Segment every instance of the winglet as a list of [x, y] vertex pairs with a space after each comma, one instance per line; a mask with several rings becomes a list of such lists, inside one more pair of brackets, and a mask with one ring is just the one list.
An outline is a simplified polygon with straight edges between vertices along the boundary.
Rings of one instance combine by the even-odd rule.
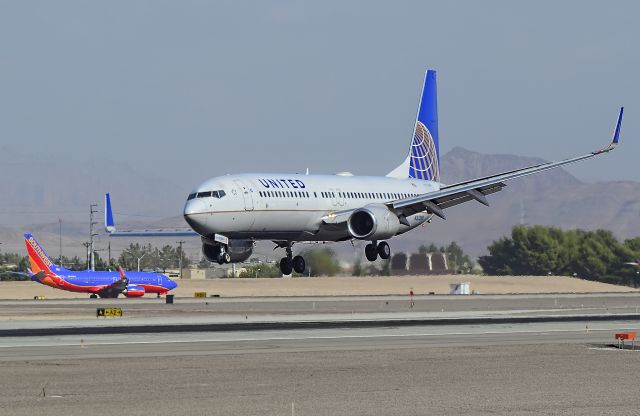
[[126, 280], [126, 276], [121, 266], [118, 266], [118, 271], [120, 275], [121, 280]]
[[592, 152], [593, 155], [597, 155], [608, 152], [612, 150], [618, 145], [619, 139], [623, 114], [624, 107], [621, 106], [616, 126], [611, 143], [606, 147], [600, 150]]
[[614, 144], [618, 144], [621, 126], [623, 114], [624, 107], [621, 107], [617, 123], [612, 142]]
[[111, 204], [110, 198], [110, 194], [106, 192], [105, 197], [105, 228], [106, 232], [110, 234], [116, 231]]

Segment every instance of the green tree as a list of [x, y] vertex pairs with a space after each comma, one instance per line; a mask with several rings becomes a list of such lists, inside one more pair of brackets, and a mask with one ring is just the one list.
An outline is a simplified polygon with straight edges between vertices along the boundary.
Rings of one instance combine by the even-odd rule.
[[312, 276], [334, 276], [341, 270], [334, 250], [328, 247], [324, 247], [319, 249], [312, 249], [303, 251], [301, 255], [305, 258], [307, 271]]
[[444, 250], [447, 255], [448, 260], [449, 268], [455, 271], [461, 270], [467, 272], [473, 268], [473, 263], [468, 256], [464, 252], [462, 248], [455, 242], [451, 242]]
[[244, 267], [244, 270], [239, 273], [238, 278], [274, 278], [281, 277], [281, 273], [278, 265], [272, 264], [262, 263], [257, 264]]
[[363, 273], [361, 261], [358, 259], [354, 264], [352, 272], [352, 276], [361, 276]]
[[621, 244], [610, 231], [604, 230], [589, 231], [577, 230], [564, 231], [554, 227], [532, 226], [534, 227], [517, 226], [512, 229], [511, 237], [498, 239], [488, 247], [489, 255], [480, 257], [478, 261], [487, 274], [503, 275], [507, 274], [520, 275], [544, 275], [550, 273], [564, 275], [576, 275], [584, 278], [615, 281], [625, 281], [635, 286], [638, 282], [635, 272], [624, 264], [634, 258], [638, 241], [628, 240]]

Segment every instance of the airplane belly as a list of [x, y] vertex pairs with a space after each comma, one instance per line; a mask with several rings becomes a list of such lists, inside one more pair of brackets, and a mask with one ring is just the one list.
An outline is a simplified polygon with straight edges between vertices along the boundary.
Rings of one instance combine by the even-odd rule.
[[266, 210], [259, 213], [256, 212], [255, 219], [252, 230], [257, 233], [266, 232], [312, 232], [317, 230], [317, 226], [313, 226], [318, 222], [319, 214], [314, 214], [307, 211], [286, 211]]

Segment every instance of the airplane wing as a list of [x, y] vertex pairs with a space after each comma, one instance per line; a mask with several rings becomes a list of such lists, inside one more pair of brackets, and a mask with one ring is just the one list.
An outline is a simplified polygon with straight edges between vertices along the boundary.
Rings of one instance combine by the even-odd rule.
[[191, 229], [185, 228], [149, 229], [116, 230], [110, 197], [110, 193], [105, 193], [105, 231], [112, 237], [171, 237], [194, 236], [199, 236], [196, 232]]
[[542, 172], [598, 156], [614, 149], [618, 143], [623, 113], [623, 108], [621, 108], [612, 140], [610, 144], [604, 148], [579, 156], [555, 162], [549, 162], [510, 171], [442, 187], [440, 190], [432, 192], [415, 197], [405, 198], [388, 203], [389, 208], [395, 211], [400, 216], [408, 216], [425, 210], [441, 218], [447, 219], [442, 210], [468, 201], [475, 200], [488, 206], [486, 195], [500, 191], [505, 185], [506, 181]]
[[127, 288], [129, 281], [121, 267], [119, 267], [120, 279], [115, 282], [105, 286], [101, 287], [95, 292], [101, 297], [105, 297], [110, 298], [117, 297], [117, 295], [124, 292]]
[[[618, 143], [623, 113], [623, 108], [621, 108], [611, 143], [605, 148], [591, 152], [587, 154], [555, 162], [549, 162], [518, 169], [442, 187], [441, 189], [414, 197], [400, 199], [386, 203], [387, 207], [397, 214], [401, 223], [408, 224], [406, 217], [417, 213], [426, 211], [446, 220], [444, 209], [469, 201], [475, 200], [485, 205], [489, 205], [485, 196], [499, 191], [507, 185], [503, 182], [553, 169], [597, 156], [608, 152], [614, 149]], [[348, 219], [353, 210], [346, 210], [331, 214], [323, 218], [323, 224], [337, 226]]]
[[38, 281], [46, 276], [46, 274], [44, 271], [40, 271], [37, 273], [32, 273], [30, 269], [28, 273], [24, 272], [10, 271], [6, 271], [0, 272], [0, 274], [9, 274], [22, 276], [27, 277], [33, 280], [38, 280]]

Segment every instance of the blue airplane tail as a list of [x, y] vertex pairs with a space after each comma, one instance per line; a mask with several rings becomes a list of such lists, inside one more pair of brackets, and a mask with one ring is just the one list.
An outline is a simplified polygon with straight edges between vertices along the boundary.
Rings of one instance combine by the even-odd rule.
[[429, 69], [426, 73], [412, 140], [408, 155], [403, 163], [386, 176], [401, 178], [412, 178], [431, 181], [439, 181], [440, 177], [439, 164], [439, 145], [437, 103], [436, 71]]
[[106, 192], [105, 197], [105, 230], [110, 234], [116, 230], [114, 220], [111, 203], [110, 198], [110, 194]]

